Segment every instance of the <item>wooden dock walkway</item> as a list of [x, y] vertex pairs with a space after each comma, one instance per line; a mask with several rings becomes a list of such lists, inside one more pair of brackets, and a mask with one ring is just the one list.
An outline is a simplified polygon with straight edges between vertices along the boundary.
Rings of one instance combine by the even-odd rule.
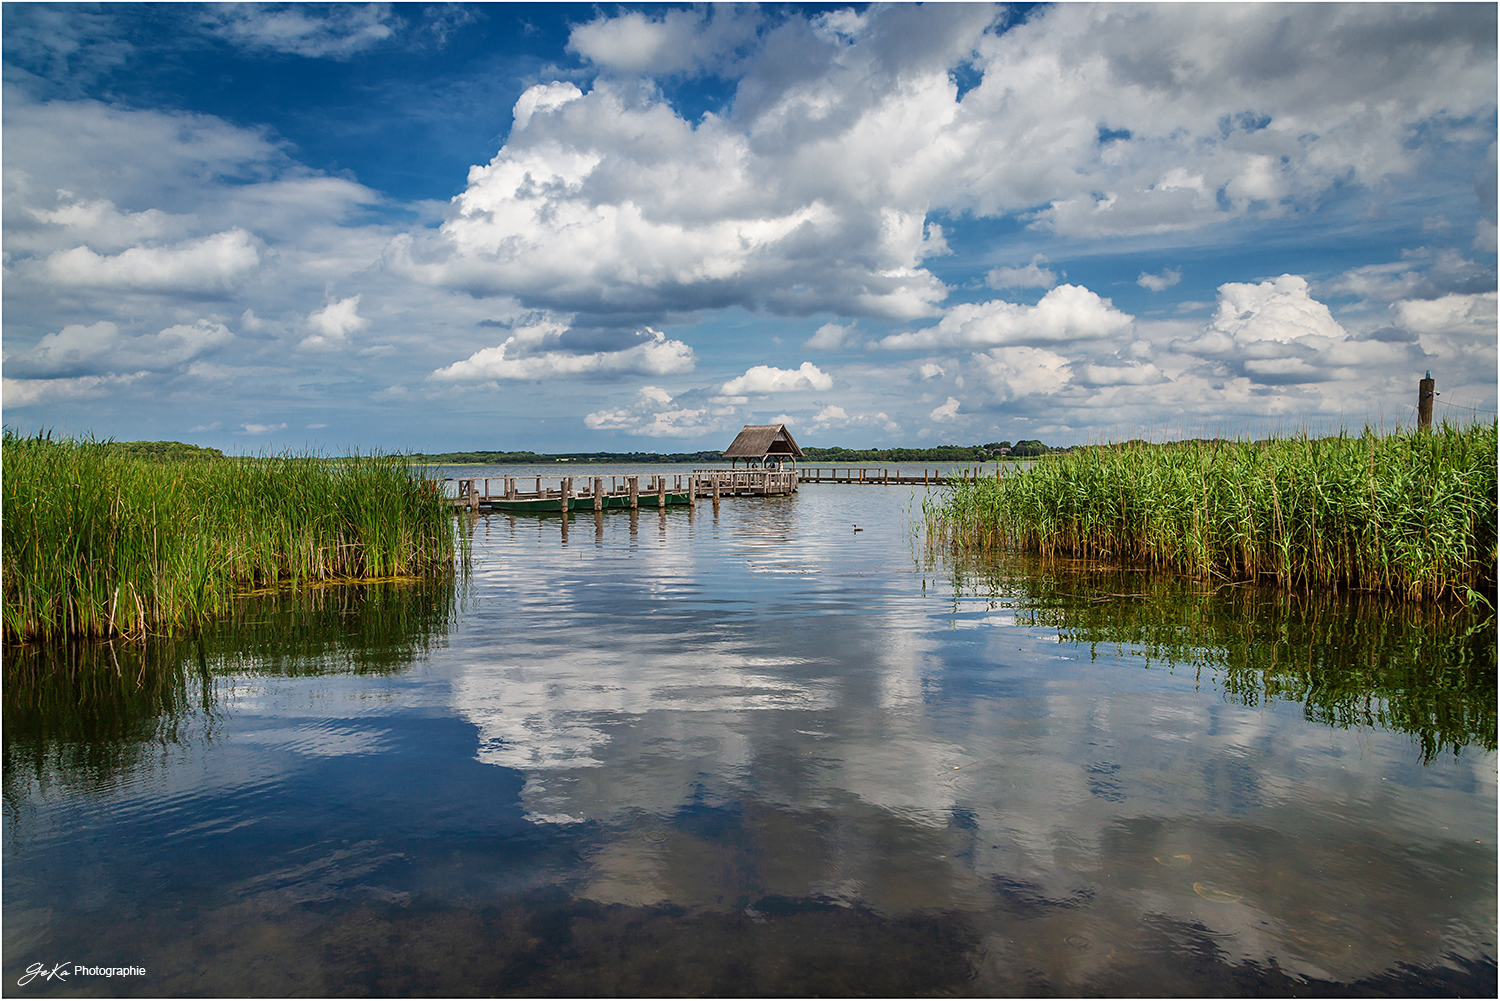
[[[699, 499], [711, 499], [716, 505], [722, 497], [787, 495], [796, 491], [800, 480], [796, 470], [750, 469], [702, 469], [689, 474], [577, 477], [557, 476], [446, 478], [442, 489], [456, 508], [472, 511], [489, 510], [516, 513], [553, 513], [618, 509], [661, 508], [686, 505], [691, 509]], [[450, 494], [446, 484], [455, 484]]]
[[942, 485], [948, 482], [949, 478], [936, 469], [922, 469], [920, 474], [889, 467], [803, 467], [798, 470], [803, 483], [831, 483], [865, 485]]
[[579, 477], [555, 476], [448, 478], [442, 482], [457, 485], [447, 495], [456, 507], [472, 511], [489, 510], [517, 513], [553, 513], [595, 510], [657, 508], [686, 505], [691, 508], [700, 499], [712, 499], [716, 504], [722, 497], [781, 496], [793, 494], [802, 483], [927, 486], [943, 485], [958, 477], [978, 475], [978, 470], [963, 470], [945, 476], [939, 469], [922, 469], [920, 473], [889, 467], [800, 467], [796, 469], [697, 469], [688, 474]]

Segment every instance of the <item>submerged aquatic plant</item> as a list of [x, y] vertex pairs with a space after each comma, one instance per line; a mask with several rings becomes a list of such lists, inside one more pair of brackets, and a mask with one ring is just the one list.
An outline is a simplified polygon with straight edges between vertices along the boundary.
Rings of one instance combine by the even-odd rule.
[[1338, 586], [1383, 591], [1415, 598], [1450, 596], [1466, 601], [1493, 601], [1496, 577], [1496, 423], [1446, 426], [1429, 433], [1406, 432], [1313, 439], [1304, 436], [1263, 442], [1196, 442], [1164, 446], [1140, 443], [1082, 448], [995, 479], [961, 479], [925, 511], [929, 532], [961, 549], [1005, 548], [1167, 570], [1220, 581], [1260, 580], [1290, 587]]
[[240, 460], [221, 459], [162, 462], [132, 456], [98, 442], [19, 437], [7, 432], [3, 441], [3, 543], [4, 635], [8, 641], [86, 636], [139, 635], [183, 626], [224, 612], [234, 594], [251, 589], [322, 582], [450, 574], [467, 551], [446, 503], [419, 469], [399, 457], [366, 454], [339, 458], [287, 455]]

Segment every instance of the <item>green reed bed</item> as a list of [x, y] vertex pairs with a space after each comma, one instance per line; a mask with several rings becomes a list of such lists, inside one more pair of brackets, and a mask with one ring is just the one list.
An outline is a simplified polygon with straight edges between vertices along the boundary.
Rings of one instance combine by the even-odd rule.
[[4, 636], [9, 641], [81, 636], [138, 635], [169, 630], [223, 613], [236, 593], [251, 589], [322, 582], [450, 574], [463, 544], [447, 504], [415, 468], [399, 457], [368, 455], [335, 459], [289, 455], [246, 460], [157, 461], [130, 456], [101, 443], [19, 437], [6, 433], [3, 443], [3, 554]]
[[1264, 580], [1291, 587], [1349, 587], [1384, 591], [1415, 598], [1454, 596], [1467, 601], [1493, 594], [1495, 586], [1497, 495], [1495, 422], [1434, 430], [1313, 439], [1305, 437], [1256, 442], [1199, 442], [1168, 446], [1141, 444], [1082, 448], [995, 479], [961, 479], [925, 511], [931, 534], [964, 549], [1005, 548], [1159, 569], [1225, 581]]

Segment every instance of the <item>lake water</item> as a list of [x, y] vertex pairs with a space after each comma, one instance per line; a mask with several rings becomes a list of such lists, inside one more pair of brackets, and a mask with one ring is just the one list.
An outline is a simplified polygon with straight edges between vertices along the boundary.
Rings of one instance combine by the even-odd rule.
[[[1494, 994], [1496, 985], [1496, 632], [1493, 618], [1364, 598], [1310, 599], [1011, 558], [961, 562], [927, 550], [915, 529], [922, 489], [808, 485], [797, 496], [604, 516], [475, 518], [470, 579], [459, 587], [388, 585], [256, 598], [205, 634], [162, 643], [7, 652], [4, 713], [4, 989], [8, 996], [96, 995], [851, 994]], [[29, 967], [144, 967], [145, 975], [24, 979]]]

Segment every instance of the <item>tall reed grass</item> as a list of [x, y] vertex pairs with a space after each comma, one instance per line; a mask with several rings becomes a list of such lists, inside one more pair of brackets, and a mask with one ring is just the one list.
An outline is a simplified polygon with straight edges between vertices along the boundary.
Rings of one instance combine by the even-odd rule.
[[224, 612], [235, 594], [250, 589], [331, 581], [450, 574], [467, 552], [448, 506], [417, 469], [398, 457], [367, 454], [335, 459], [289, 455], [255, 459], [163, 462], [131, 457], [95, 442], [19, 437], [7, 432], [3, 440], [3, 548], [4, 636], [7, 641], [88, 636], [137, 636], [174, 629]]
[[1082, 448], [994, 479], [960, 479], [924, 511], [930, 534], [963, 549], [1005, 548], [1160, 569], [1223, 581], [1257, 580], [1292, 587], [1348, 587], [1383, 591], [1414, 598], [1449, 596], [1493, 601], [1496, 580], [1497, 428], [1493, 422], [1458, 427], [1446, 425], [1430, 433], [1405, 432], [1313, 439], [1304, 436], [1260, 442], [1198, 442], [1162, 447], [1142, 443]]

